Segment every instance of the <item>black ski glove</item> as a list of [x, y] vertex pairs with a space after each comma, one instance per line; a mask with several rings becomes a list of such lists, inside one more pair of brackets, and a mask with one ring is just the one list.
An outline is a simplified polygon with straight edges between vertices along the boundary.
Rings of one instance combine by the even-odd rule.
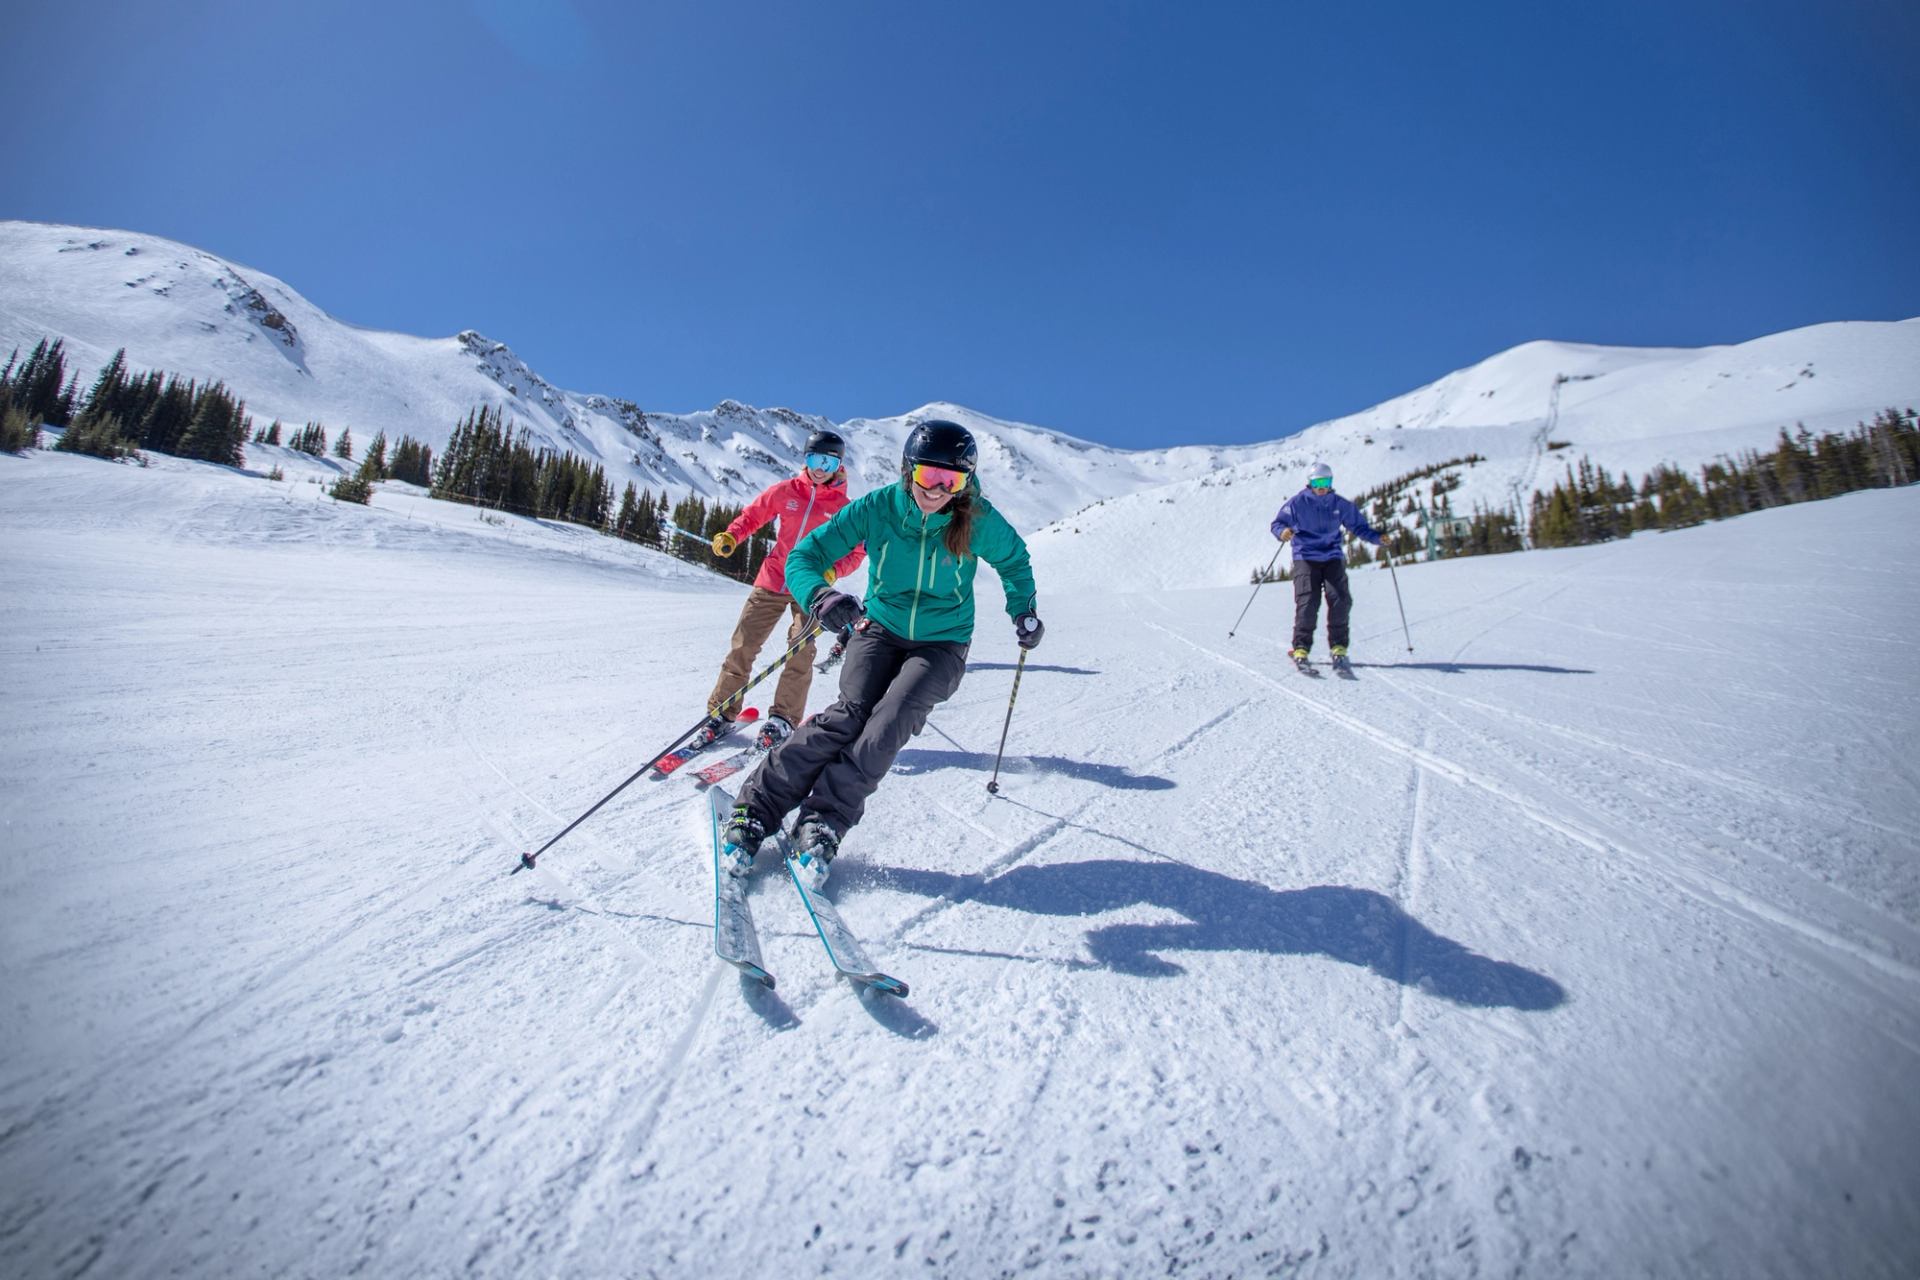
[[1045, 628], [1040, 619], [1032, 611], [1021, 613], [1014, 620], [1018, 645], [1024, 650], [1031, 650], [1037, 647], [1043, 637]]
[[849, 630], [863, 616], [863, 609], [859, 601], [847, 594], [824, 588], [814, 596], [809, 613], [827, 631], [833, 632]]

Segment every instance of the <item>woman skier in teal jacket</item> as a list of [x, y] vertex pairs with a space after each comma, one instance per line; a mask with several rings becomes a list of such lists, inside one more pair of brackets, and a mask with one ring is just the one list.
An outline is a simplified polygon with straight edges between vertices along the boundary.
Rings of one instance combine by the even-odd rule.
[[[744, 786], [723, 837], [722, 862], [733, 875], [746, 875], [763, 840], [797, 807], [794, 862], [812, 890], [821, 887], [843, 837], [861, 818], [867, 801], [907, 740], [923, 726], [932, 708], [952, 696], [962, 680], [974, 622], [973, 581], [982, 558], [1000, 574], [1019, 646], [1031, 650], [1043, 637], [1027, 550], [1020, 536], [981, 493], [976, 477], [977, 447], [970, 433], [951, 421], [931, 420], [914, 427], [903, 449], [900, 482], [860, 497], [792, 548], [785, 571], [788, 590], [827, 631], [852, 630], [840, 677], [838, 702], [810, 719], [777, 747]], [[828, 587], [824, 572], [864, 542], [870, 574], [864, 603]]]

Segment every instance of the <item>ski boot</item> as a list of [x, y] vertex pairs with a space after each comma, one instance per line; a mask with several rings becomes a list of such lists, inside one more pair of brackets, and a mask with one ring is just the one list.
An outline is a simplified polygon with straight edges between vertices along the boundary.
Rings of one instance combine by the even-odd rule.
[[837, 639], [827, 657], [816, 666], [816, 671], [823, 674], [829, 672], [840, 663], [844, 656], [847, 642], [847, 636], [843, 635]]
[[703, 750], [729, 731], [732, 721], [718, 713], [710, 715], [682, 746], [678, 754], [687, 755]]
[[756, 739], [756, 745], [762, 750], [771, 750], [792, 735], [795, 727], [786, 718], [777, 714], [771, 714], [767, 719]]
[[751, 872], [755, 856], [766, 836], [763, 824], [750, 813], [746, 805], [736, 803], [722, 836], [722, 845], [719, 856], [721, 866], [727, 873], [736, 877], [744, 877]]
[[1309, 650], [1304, 647], [1296, 647], [1291, 650], [1289, 655], [1297, 669], [1303, 674], [1310, 675], [1318, 674], [1309, 659]]
[[831, 862], [838, 852], [840, 837], [831, 827], [817, 817], [809, 817], [801, 821], [794, 833], [791, 860], [794, 871], [810, 895], [819, 893], [827, 881]]
[[1331, 665], [1336, 675], [1349, 679], [1353, 678], [1352, 668], [1348, 657], [1348, 650], [1346, 646], [1332, 646], [1331, 653]]

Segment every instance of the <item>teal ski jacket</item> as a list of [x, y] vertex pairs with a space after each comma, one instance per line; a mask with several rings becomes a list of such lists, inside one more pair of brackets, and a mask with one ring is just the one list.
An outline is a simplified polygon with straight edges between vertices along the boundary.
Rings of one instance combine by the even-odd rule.
[[970, 643], [974, 624], [973, 583], [979, 560], [992, 564], [1002, 581], [1010, 618], [1034, 608], [1035, 590], [1026, 544], [1010, 524], [982, 495], [976, 477], [969, 490], [974, 508], [969, 554], [956, 559], [947, 551], [941, 536], [952, 517], [945, 511], [923, 516], [902, 480], [861, 496], [799, 541], [788, 555], [785, 584], [795, 600], [807, 605], [827, 585], [824, 572], [864, 542], [870, 567], [864, 606], [869, 617], [903, 639]]

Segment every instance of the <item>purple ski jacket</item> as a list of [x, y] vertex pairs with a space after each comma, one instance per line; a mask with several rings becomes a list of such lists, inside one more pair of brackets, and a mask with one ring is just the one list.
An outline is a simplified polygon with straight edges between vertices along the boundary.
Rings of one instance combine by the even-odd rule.
[[1343, 559], [1342, 527], [1348, 528], [1364, 541], [1378, 546], [1383, 535], [1370, 525], [1353, 502], [1329, 490], [1323, 495], [1306, 486], [1281, 506], [1271, 525], [1272, 534], [1279, 539], [1287, 528], [1294, 530], [1293, 552], [1295, 559], [1310, 560]]

